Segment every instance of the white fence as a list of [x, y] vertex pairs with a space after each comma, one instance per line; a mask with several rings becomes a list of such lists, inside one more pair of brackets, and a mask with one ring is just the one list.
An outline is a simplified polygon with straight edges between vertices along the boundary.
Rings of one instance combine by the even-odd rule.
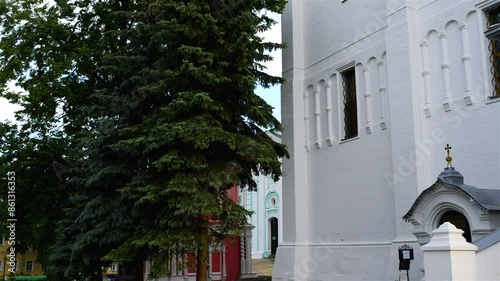
[[498, 230], [477, 242], [477, 246], [466, 242], [462, 235], [463, 231], [457, 228], [452, 224], [448, 222], [443, 224], [437, 229], [432, 232], [432, 237], [429, 243], [423, 246], [422, 249], [424, 256], [425, 281], [441, 281], [445, 280], [452, 281], [491, 281], [495, 280], [500, 281], [500, 231]]

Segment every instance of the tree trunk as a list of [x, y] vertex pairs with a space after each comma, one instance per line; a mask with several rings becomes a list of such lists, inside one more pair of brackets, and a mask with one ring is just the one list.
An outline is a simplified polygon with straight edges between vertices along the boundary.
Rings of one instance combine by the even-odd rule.
[[208, 220], [207, 216], [201, 216], [202, 218], [199, 225], [199, 231], [200, 245], [197, 251], [197, 266], [196, 281], [208, 281], [209, 252], [209, 248], [210, 238], [208, 234], [209, 227]]

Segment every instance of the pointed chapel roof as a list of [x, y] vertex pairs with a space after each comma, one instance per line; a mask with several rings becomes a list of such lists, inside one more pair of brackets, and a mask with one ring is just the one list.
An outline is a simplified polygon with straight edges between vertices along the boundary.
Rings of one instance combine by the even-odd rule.
[[464, 194], [470, 198], [470, 201], [478, 205], [483, 209], [494, 212], [500, 212], [500, 189], [484, 189], [464, 184], [464, 176], [452, 166], [452, 157], [449, 155], [452, 148], [448, 143], [445, 148], [447, 155], [446, 159], [447, 165], [438, 177], [437, 181], [432, 185], [421, 193], [417, 198], [408, 212], [403, 217], [404, 221], [409, 221], [415, 210], [423, 200], [433, 195], [436, 190], [441, 187], [457, 191]]
[[500, 212], [500, 190], [496, 189], [484, 189], [464, 184], [463, 183], [463, 176], [452, 167], [447, 167], [439, 176], [436, 182], [428, 188], [423, 191], [417, 198], [408, 212], [402, 218], [407, 221], [412, 215], [414, 211], [422, 200], [432, 195], [439, 187], [443, 187], [463, 193], [469, 197], [471, 201], [479, 205], [480, 207], [489, 211]]

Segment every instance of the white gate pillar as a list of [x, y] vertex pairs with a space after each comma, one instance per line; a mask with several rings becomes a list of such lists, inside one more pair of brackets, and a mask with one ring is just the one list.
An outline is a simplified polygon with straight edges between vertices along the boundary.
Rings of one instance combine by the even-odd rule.
[[426, 281], [448, 280], [451, 281], [471, 281], [476, 280], [476, 254], [477, 248], [476, 246], [466, 242], [462, 235], [463, 231], [456, 228], [453, 224], [446, 222], [437, 229], [432, 232], [432, 237], [429, 243], [423, 246], [422, 249], [424, 255], [425, 277]]
[[252, 230], [256, 226], [248, 225], [244, 235], [240, 239], [240, 247], [241, 267], [240, 278], [250, 278], [255, 277], [258, 275], [253, 272], [252, 263], [251, 246], [252, 234]]

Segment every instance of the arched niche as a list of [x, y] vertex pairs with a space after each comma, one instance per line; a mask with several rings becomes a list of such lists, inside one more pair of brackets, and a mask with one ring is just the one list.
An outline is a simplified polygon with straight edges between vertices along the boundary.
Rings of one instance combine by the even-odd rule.
[[444, 212], [441, 216], [438, 223], [439, 226], [446, 222], [450, 222], [451, 223], [459, 229], [461, 229], [463, 232], [462, 236], [466, 239], [466, 241], [470, 243], [472, 242], [472, 238], [471, 234], [470, 225], [466, 217], [461, 213], [453, 210], [449, 210], [445, 212]]

